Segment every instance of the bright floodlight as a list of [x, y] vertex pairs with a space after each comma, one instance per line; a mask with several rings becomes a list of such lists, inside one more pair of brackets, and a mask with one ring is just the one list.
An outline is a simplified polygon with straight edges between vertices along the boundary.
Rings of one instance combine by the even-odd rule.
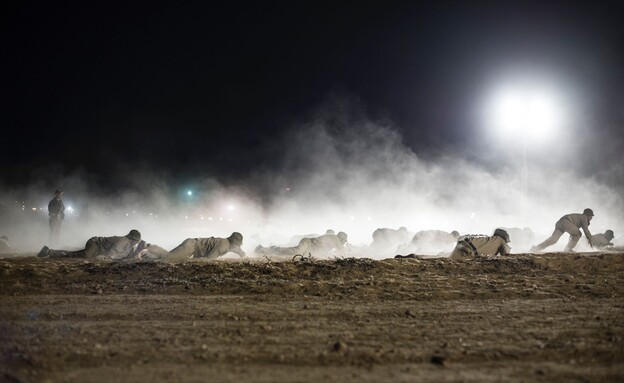
[[550, 136], [562, 128], [564, 115], [561, 102], [555, 93], [547, 88], [534, 85], [509, 85], [500, 88], [491, 94], [486, 111], [486, 117], [489, 127], [509, 137], [528, 138], [533, 140]]
[[188, 196], [192, 196], [192, 191], [190, 190], [188, 190], [187, 193]]

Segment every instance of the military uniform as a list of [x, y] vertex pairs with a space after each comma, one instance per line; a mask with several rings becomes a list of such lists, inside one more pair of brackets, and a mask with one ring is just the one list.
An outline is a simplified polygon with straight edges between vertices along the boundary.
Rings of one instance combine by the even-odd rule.
[[607, 232], [608, 233], [604, 233], [593, 235], [592, 236], [592, 244], [595, 248], [602, 249], [608, 246], [613, 246], [613, 243], [611, 243], [613, 236], [612, 231], [611, 233]]
[[380, 228], [375, 230], [372, 235], [373, 241], [370, 246], [370, 250], [376, 252], [395, 252], [399, 246], [409, 241], [411, 237], [411, 233], [404, 227], [402, 227], [397, 230], [386, 228]]
[[49, 239], [50, 243], [57, 243], [60, 237], [61, 224], [64, 219], [64, 213], [65, 207], [62, 200], [59, 196], [52, 199], [49, 203], [48, 207], [49, 217]]
[[556, 243], [564, 233], [570, 234], [570, 239], [564, 250], [565, 251], [572, 251], [578, 242], [582, 234], [579, 229], [582, 229], [587, 238], [591, 240], [592, 236], [588, 228], [589, 224], [589, 218], [587, 215], [579, 213], [566, 214], [556, 223], [554, 232], [551, 236], [541, 243], [531, 249], [531, 251], [540, 251]]
[[460, 233], [454, 232], [450, 233], [440, 230], [424, 230], [416, 233], [411, 240], [411, 241], [407, 246], [403, 246], [396, 251], [399, 252], [412, 252], [449, 251], [457, 241]]
[[142, 244], [144, 245], [139, 244], [136, 251], [137, 258], [142, 259], [149, 259], [153, 260], [158, 259], [163, 259], [168, 256], [169, 252], [163, 248], [157, 245], [151, 244]]
[[325, 256], [330, 254], [333, 250], [340, 251], [346, 250], [346, 246], [347, 235], [341, 232], [337, 235], [333, 235], [329, 234], [320, 236], [315, 238], [303, 238], [296, 247], [274, 247], [266, 248], [258, 247], [255, 252], [273, 255], [289, 255], [293, 256], [298, 254], [305, 255], [310, 254], [313, 256]]
[[52, 258], [83, 258], [92, 259], [101, 256], [109, 257], [110, 259], [117, 260], [128, 258], [131, 254], [134, 247], [140, 240], [140, 233], [133, 229], [128, 235], [124, 236], [98, 237], [92, 237], [87, 241], [83, 250], [69, 252], [58, 250], [50, 250], [45, 245], [38, 256], [43, 257], [48, 256]]
[[85, 246], [84, 253], [85, 258], [94, 258], [98, 256], [106, 256], [115, 260], [127, 258], [130, 254], [135, 244], [133, 241], [126, 237], [116, 236], [110, 237], [93, 237], [88, 240]]
[[240, 237], [240, 241], [233, 240], [234, 233], [230, 238], [219, 238], [215, 237], [203, 238], [189, 238], [184, 241], [178, 246], [168, 253], [166, 260], [171, 261], [176, 261], [187, 260], [191, 258], [196, 258], [215, 259], [229, 252], [237, 253], [241, 257], [245, 257], [245, 252], [239, 247], [242, 243], [242, 236]]
[[450, 258], [457, 259], [464, 256], [479, 255], [497, 255], [495, 254], [505, 255], [509, 254], [511, 249], [506, 240], [498, 236], [472, 235], [468, 235], [459, 237], [457, 244]]

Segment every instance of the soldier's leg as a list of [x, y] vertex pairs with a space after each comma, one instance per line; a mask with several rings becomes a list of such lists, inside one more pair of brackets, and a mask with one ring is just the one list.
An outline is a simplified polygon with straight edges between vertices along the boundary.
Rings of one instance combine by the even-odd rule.
[[194, 254], [196, 246], [196, 239], [189, 238], [184, 241], [178, 246], [168, 253], [166, 260], [169, 261], [179, 261], [188, 260]]
[[51, 245], [54, 244], [55, 232], [55, 222], [57, 221], [55, 217], [50, 216], [49, 219], [49, 241]]
[[98, 253], [99, 247], [96, 242], [96, 238], [94, 237], [88, 240], [85, 245], [85, 249], [83, 250], [84, 254], [84, 257], [88, 259], [93, 259], [99, 255]]
[[161, 247], [160, 247], [156, 245], [148, 245], [140, 254], [140, 258], [150, 259], [155, 260], [160, 259], [164, 259], [168, 256], [169, 252]]
[[80, 250], [71, 252], [67, 252], [64, 257], [69, 258], [85, 258], [87, 257], [84, 249], [82, 250]]
[[574, 248], [578, 242], [581, 237], [581, 233], [579, 229], [575, 227], [573, 229], [571, 228], [566, 231], [570, 234], [570, 238], [568, 243], [564, 249], [564, 251], [568, 252], [573, 251]]
[[308, 238], [303, 238], [297, 246], [293, 247], [275, 248], [275, 254], [280, 255], [295, 255], [299, 254], [306, 255], [311, 250], [312, 244], [311, 240]]
[[53, 250], [49, 250], [48, 255], [51, 258], [84, 258], [85, 254], [84, 250], [73, 251]]
[[565, 232], [557, 227], [556, 227], [554, 231], [551, 236], [541, 243], [532, 248], [531, 251], [539, 251], [544, 249], [556, 243], [560, 238], [563, 234]]
[[58, 244], [60, 241], [60, 237], [62, 222], [62, 220], [56, 220], [55, 231], [55, 240]]
[[271, 255], [294, 255], [298, 254], [295, 249], [299, 248], [297, 247], [282, 247], [272, 246], [271, 248], [270, 246], [268, 253]]
[[462, 259], [464, 256], [465, 258], [468, 254], [463, 251], [462, 250], [462, 249], [456, 247], [453, 251], [450, 256], [450, 259], [455, 259], [453, 260]]

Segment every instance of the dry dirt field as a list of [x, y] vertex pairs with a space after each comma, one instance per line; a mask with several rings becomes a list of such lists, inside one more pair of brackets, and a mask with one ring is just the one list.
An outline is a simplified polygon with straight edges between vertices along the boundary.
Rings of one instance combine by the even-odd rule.
[[302, 261], [258, 259], [239, 261], [188, 262], [175, 264], [142, 262], [135, 263], [27, 258], [0, 259], [0, 382], [347, 382], [489, 382], [624, 382], [624, 253], [550, 254], [476, 258], [454, 261], [446, 259], [373, 260], [352, 258], [326, 261]]

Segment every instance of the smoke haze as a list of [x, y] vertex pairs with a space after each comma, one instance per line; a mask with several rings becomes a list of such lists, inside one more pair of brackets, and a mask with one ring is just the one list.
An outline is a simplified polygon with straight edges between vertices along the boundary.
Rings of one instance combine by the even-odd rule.
[[[136, 227], [147, 242], [171, 249], [188, 237], [228, 236], [235, 230], [245, 235], [243, 249], [250, 253], [256, 245], [285, 244], [295, 235], [314, 233], [322, 234], [328, 229], [347, 232], [351, 244], [370, 245], [374, 229], [407, 227], [411, 232], [429, 229], [456, 230], [463, 234], [491, 234], [496, 227], [529, 227], [536, 232], [535, 244], [551, 233], [555, 223], [562, 215], [592, 207], [596, 215], [589, 229], [596, 234], [612, 228], [618, 237], [624, 228], [620, 219], [624, 210], [622, 183], [624, 173], [620, 163], [590, 166], [596, 159], [594, 150], [579, 150], [579, 143], [595, 142], [597, 136], [591, 132], [551, 143], [553, 150], [542, 147], [528, 153], [528, 191], [524, 203], [521, 184], [521, 152], [515, 145], [497, 149], [492, 141], [485, 140], [474, 150], [474, 142], [467, 138], [466, 144], [430, 149], [429, 158], [419, 157], [406, 142], [390, 118], [369, 117], [358, 101], [348, 97], [333, 97], [306, 120], [293, 126], [285, 136], [276, 138], [269, 150], [275, 153], [277, 166], [261, 164], [251, 177], [226, 185], [208, 175], [198, 174], [192, 185], [182, 184], [170, 175], [146, 168], [122, 173], [117, 180], [101, 180], [84, 170], [65, 175], [60, 167], [33, 171], [30, 187], [20, 189], [2, 188], [0, 233], [9, 235], [12, 245], [24, 252], [38, 251], [47, 242], [47, 205], [57, 187], [63, 187], [66, 210], [60, 248], [80, 248], [92, 236], [124, 235]], [[619, 149], [619, 141], [598, 136], [605, 144], [605, 150], [613, 152]], [[513, 251], [526, 251], [528, 244], [513, 247]], [[111, 182], [125, 185], [120, 189], [110, 188]], [[554, 249], [562, 248], [566, 241], [563, 237]]]

